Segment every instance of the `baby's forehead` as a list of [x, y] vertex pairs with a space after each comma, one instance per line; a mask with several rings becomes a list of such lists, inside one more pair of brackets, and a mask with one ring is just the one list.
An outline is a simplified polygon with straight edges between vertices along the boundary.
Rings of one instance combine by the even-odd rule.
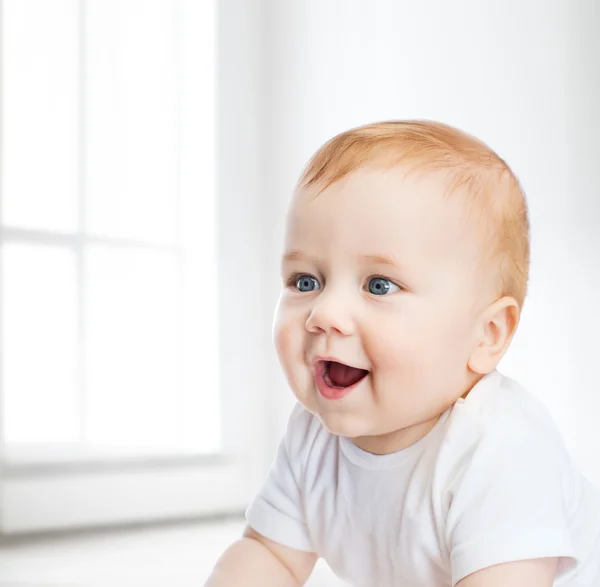
[[357, 229], [361, 228], [369, 230], [375, 223], [381, 225], [381, 234], [388, 234], [383, 229], [386, 225], [395, 237], [398, 231], [421, 234], [429, 230], [437, 232], [454, 232], [462, 235], [473, 219], [465, 200], [460, 193], [449, 195], [448, 182], [444, 173], [434, 171], [426, 172], [422, 171], [416, 172], [400, 167], [389, 169], [370, 167], [356, 170], [331, 185], [323, 183], [296, 189], [291, 205], [290, 217], [298, 222], [310, 223], [328, 230], [332, 226], [316, 220], [320, 218], [335, 220], [335, 224], [346, 223]]
[[442, 173], [411, 173], [401, 168], [388, 169], [364, 168], [353, 172], [332, 185], [316, 185], [296, 190], [290, 211], [287, 232], [287, 241], [294, 241], [294, 247], [311, 247], [326, 251], [329, 245], [343, 243], [348, 250], [378, 251], [382, 254], [403, 253], [407, 256], [426, 258], [441, 257], [445, 260], [451, 255], [472, 256], [479, 243], [473, 241], [477, 234], [472, 228], [473, 219], [459, 198], [447, 197], [447, 181]]

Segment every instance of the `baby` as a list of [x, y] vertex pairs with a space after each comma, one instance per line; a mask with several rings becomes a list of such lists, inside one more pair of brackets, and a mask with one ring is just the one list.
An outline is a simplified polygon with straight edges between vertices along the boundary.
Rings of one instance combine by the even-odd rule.
[[496, 370], [517, 329], [526, 294], [529, 270], [529, 230], [527, 206], [518, 182], [508, 165], [484, 143], [450, 126], [421, 120], [377, 123], [345, 132], [328, 141], [312, 158], [299, 181], [289, 210], [282, 263], [282, 289], [274, 325], [274, 340], [287, 380], [298, 401], [265, 485], [246, 513], [248, 525], [243, 537], [224, 553], [208, 581], [207, 587], [292, 587], [306, 583], [318, 558], [322, 556], [341, 579], [360, 587], [600, 587], [600, 493], [574, 468], [555, 424], [543, 404], [514, 380]]

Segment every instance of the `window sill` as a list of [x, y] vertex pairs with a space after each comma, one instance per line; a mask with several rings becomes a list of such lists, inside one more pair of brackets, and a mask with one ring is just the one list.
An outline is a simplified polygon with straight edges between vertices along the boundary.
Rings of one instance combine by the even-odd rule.
[[259, 481], [249, 468], [249, 459], [202, 456], [163, 455], [144, 458], [99, 459], [94, 462], [33, 463], [5, 464], [1, 473], [3, 480], [0, 498], [0, 534], [7, 536], [22, 534], [163, 521], [225, 514], [242, 510], [248, 505]]
[[208, 466], [231, 463], [235, 457], [218, 454], [204, 454], [192, 451], [173, 449], [144, 449], [128, 448], [100, 449], [94, 450], [76, 445], [55, 445], [39, 445], [11, 448], [6, 450], [2, 459], [4, 477], [34, 477], [47, 474], [107, 471], [112, 470], [153, 469], [189, 466]]

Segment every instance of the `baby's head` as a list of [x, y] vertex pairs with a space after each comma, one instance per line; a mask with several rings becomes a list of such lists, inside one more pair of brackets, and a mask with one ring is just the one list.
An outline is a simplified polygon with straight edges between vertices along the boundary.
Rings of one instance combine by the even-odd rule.
[[433, 122], [407, 121], [373, 124], [348, 131], [331, 139], [312, 157], [298, 183], [288, 214], [282, 270], [283, 286], [273, 327], [277, 352], [293, 392], [306, 409], [318, 416], [331, 433], [352, 437], [357, 444], [372, 452], [388, 452], [405, 447], [428, 432], [443, 412], [497, 366], [514, 336], [526, 294], [529, 262], [529, 232], [527, 208], [519, 183], [505, 162], [482, 142], [449, 126]]

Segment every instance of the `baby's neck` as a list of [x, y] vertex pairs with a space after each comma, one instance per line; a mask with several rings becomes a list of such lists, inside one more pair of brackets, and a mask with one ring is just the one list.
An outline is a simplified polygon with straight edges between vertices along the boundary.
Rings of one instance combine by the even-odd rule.
[[410, 446], [427, 435], [433, 428], [442, 415], [440, 414], [429, 420], [395, 431], [381, 435], [373, 436], [363, 436], [351, 439], [360, 448], [365, 451], [375, 455], [385, 455], [394, 453], [402, 450]]

